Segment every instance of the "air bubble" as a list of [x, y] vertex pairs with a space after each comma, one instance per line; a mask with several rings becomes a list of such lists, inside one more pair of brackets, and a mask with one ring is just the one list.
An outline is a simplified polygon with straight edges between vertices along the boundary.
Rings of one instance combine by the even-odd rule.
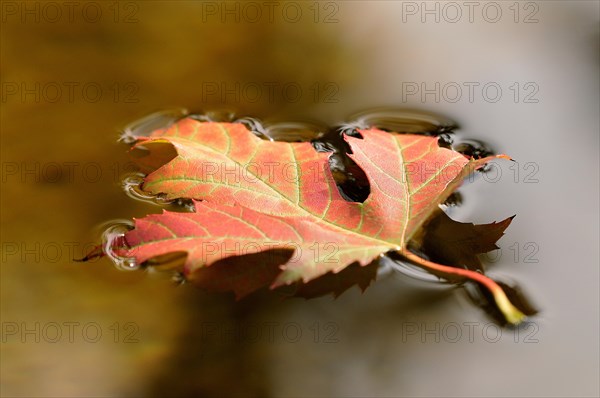
[[140, 268], [140, 266], [133, 257], [127, 257], [116, 254], [115, 249], [127, 249], [125, 238], [125, 234], [130, 230], [133, 229], [133, 223], [127, 220], [115, 220], [108, 223], [109, 226], [105, 229], [102, 235], [102, 247], [105, 254], [113, 263], [117, 269], [127, 271], [136, 270]]

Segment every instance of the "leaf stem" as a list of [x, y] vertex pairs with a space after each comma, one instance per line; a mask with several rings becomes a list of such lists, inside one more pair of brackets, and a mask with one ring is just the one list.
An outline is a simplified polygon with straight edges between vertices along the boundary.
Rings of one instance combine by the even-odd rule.
[[489, 290], [493, 297], [496, 304], [503, 315], [508, 322], [513, 325], [518, 325], [526, 319], [526, 315], [516, 308], [510, 301], [501, 287], [494, 281], [483, 274], [475, 271], [438, 264], [424, 259], [406, 249], [397, 252], [401, 255], [415, 264], [427, 270], [432, 271], [437, 275], [442, 277], [446, 276], [447, 279], [454, 279], [458, 276], [477, 282]]

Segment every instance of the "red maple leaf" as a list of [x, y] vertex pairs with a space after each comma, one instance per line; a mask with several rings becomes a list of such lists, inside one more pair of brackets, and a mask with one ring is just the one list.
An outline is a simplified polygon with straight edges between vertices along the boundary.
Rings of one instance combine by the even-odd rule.
[[[375, 277], [376, 267], [374, 260], [391, 251], [439, 276], [455, 281], [474, 280], [487, 288], [507, 321], [516, 325], [526, 316], [511, 303], [499, 285], [479, 272], [453, 266], [475, 267], [474, 254], [491, 249], [511, 220], [496, 225], [486, 242], [478, 242], [476, 236], [467, 236], [451, 250], [442, 250], [455, 264], [442, 265], [425, 259], [408, 250], [409, 244], [451, 193], [461, 184], [465, 177], [494, 158], [508, 158], [504, 154], [475, 160], [438, 145], [437, 138], [419, 135], [387, 133], [376, 129], [358, 130], [362, 138], [343, 136], [351, 150], [350, 158], [365, 172], [372, 190], [363, 203], [347, 201], [340, 193], [329, 166], [330, 154], [317, 152], [310, 143], [277, 142], [260, 139], [242, 124], [207, 122], [186, 118], [165, 130], [158, 130], [148, 137], [138, 137], [135, 146], [138, 162], [147, 173], [142, 188], [145, 192], [170, 198], [193, 198], [194, 213], [164, 212], [135, 220], [135, 227], [124, 235], [125, 246], [117, 249], [119, 255], [134, 258], [138, 264], [175, 252], [183, 261], [183, 274], [201, 286], [218, 290], [233, 290], [239, 298], [264, 286], [275, 288], [296, 283], [298, 296], [313, 297], [329, 291], [337, 295], [356, 283], [364, 290]], [[428, 233], [433, 234], [449, 225], [442, 223]]]

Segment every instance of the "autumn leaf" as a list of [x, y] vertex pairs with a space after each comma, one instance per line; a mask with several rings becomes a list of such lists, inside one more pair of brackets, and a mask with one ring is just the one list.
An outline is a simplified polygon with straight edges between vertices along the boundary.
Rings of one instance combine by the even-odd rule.
[[395, 135], [375, 130], [360, 131], [364, 138], [345, 137], [353, 152], [350, 156], [365, 172], [373, 189], [365, 203], [347, 202], [339, 193], [328, 166], [328, 154], [316, 152], [309, 143], [292, 143], [264, 141], [252, 134], [242, 124], [203, 123], [187, 118], [166, 131], [140, 141], [138, 145], [150, 150], [149, 156], [154, 156], [152, 143], [172, 143], [178, 156], [145, 178], [143, 189], [154, 194], [165, 194], [168, 199], [186, 197], [207, 200], [196, 204], [195, 214], [165, 213], [161, 215], [152, 215], [136, 222], [136, 228], [125, 237], [135, 251], [138, 262], [171, 251], [184, 250], [190, 253], [184, 271], [189, 274], [223, 257], [260, 252], [273, 248], [295, 249], [298, 257], [282, 267], [283, 271], [273, 283], [274, 287], [299, 281], [307, 282], [330, 271], [339, 272], [354, 260], [365, 266], [381, 254], [390, 250], [402, 251], [420, 226], [466, 175], [489, 159], [470, 162], [461, 154], [438, 147], [436, 138], [421, 136]]
[[483, 266], [477, 255], [498, 249], [497, 242], [511, 222], [514, 216], [508, 218], [503, 221], [477, 225], [470, 223], [457, 222], [440, 210], [435, 216], [430, 218], [424, 226], [424, 233], [421, 245], [421, 249], [428, 254], [429, 258], [433, 261], [457, 267], [463, 267], [472, 270], [484, 271]]
[[[439, 146], [435, 137], [408, 134], [400, 135], [373, 129], [358, 130], [358, 134], [343, 136], [351, 151], [348, 155], [365, 174], [370, 186], [370, 194], [364, 202], [347, 201], [339, 191], [329, 165], [330, 154], [318, 152], [307, 142], [276, 142], [260, 139], [240, 123], [201, 122], [187, 117], [165, 130], [159, 130], [147, 137], [139, 137], [133, 148], [135, 159], [148, 174], [142, 186], [143, 191], [170, 199], [193, 198], [194, 213], [163, 212], [136, 219], [134, 228], [123, 236], [127, 247], [118, 248], [119, 255], [134, 258], [137, 263], [143, 263], [170, 253], [186, 253], [182, 270], [187, 278], [201, 286], [215, 290], [233, 290], [239, 298], [266, 285], [275, 288], [296, 283], [298, 296], [312, 297], [327, 291], [339, 294], [356, 283], [364, 290], [375, 277], [374, 260], [388, 252], [393, 252], [441, 277], [455, 281], [474, 280], [490, 291], [498, 307], [509, 323], [518, 324], [526, 316], [510, 302], [500, 286], [480, 273], [435, 263], [419, 256], [409, 250], [409, 245], [432, 215], [469, 174], [494, 158], [508, 158], [505, 154], [470, 160], [460, 153]], [[471, 253], [486, 249], [489, 244], [454, 255], [458, 260], [468, 258], [472, 267]], [[498, 230], [500, 234], [509, 223], [504, 222]]]

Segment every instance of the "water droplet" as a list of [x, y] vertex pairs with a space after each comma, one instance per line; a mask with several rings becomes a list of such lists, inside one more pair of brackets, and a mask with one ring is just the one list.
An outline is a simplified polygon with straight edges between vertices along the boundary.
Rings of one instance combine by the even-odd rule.
[[126, 249], [126, 243], [124, 237], [126, 232], [133, 229], [133, 222], [126, 220], [115, 220], [107, 223], [108, 226], [102, 234], [102, 247], [105, 254], [113, 263], [118, 269], [129, 271], [139, 269], [140, 265], [136, 263], [135, 258], [121, 256], [115, 252], [115, 249]]

